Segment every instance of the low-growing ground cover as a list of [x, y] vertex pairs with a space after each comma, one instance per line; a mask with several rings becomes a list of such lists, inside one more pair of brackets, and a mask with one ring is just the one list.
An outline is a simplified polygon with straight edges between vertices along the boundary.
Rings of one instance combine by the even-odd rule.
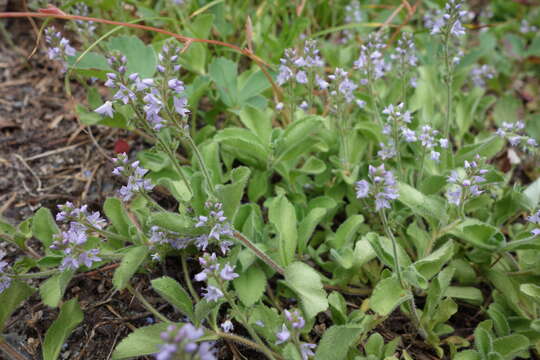
[[[537, 358], [540, 347], [540, 238], [538, 143], [540, 136], [539, 91], [540, 9], [536, 4], [502, 0], [486, 2], [445, 1], [209, 1], [135, 0], [123, 2], [90, 1], [55, 4], [24, 3], [19, 12], [0, 13], [0, 18], [14, 19], [2, 26], [4, 39], [18, 38], [12, 26], [29, 17], [39, 43], [32, 61], [41, 55], [65, 94], [66, 106], [52, 120], [51, 133], [64, 118], [80, 123], [64, 152], [84, 129], [89, 135], [86, 151], [70, 157], [68, 174], [80, 173], [84, 188], [71, 187], [64, 196], [50, 195], [45, 206], [17, 221], [7, 218], [0, 223], [0, 348], [8, 358], [121, 359], [133, 358], [180, 359], [482, 359]], [[44, 148], [39, 155], [14, 157], [23, 186], [29, 197], [43, 193], [41, 170], [32, 169], [32, 161], [58, 153]], [[2, 212], [16, 214], [12, 206], [20, 196], [7, 194]], [[9, 146], [17, 136], [17, 120], [0, 122], [12, 134]], [[14, 93], [3, 102], [13, 104]]]

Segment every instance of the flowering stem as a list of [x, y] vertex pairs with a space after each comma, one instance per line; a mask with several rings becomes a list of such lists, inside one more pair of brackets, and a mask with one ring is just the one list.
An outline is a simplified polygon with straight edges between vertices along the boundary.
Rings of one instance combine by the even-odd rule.
[[423, 177], [424, 171], [425, 160], [427, 149], [424, 145], [422, 148], [422, 153], [420, 166], [420, 170], [418, 174], [417, 182], [417, 186], [419, 186], [421, 181]]
[[447, 140], [449, 138], [451, 117], [452, 105], [453, 98], [452, 95], [453, 70], [451, 65], [451, 61], [449, 51], [450, 34], [446, 34], [444, 41], [444, 56], [445, 68], [446, 72], [445, 77], [447, 96], [447, 106], [445, 127], [444, 136]]
[[169, 320], [162, 314], [149, 303], [139, 291], [134, 288], [129, 284], [127, 284], [126, 288], [127, 288], [129, 292], [133, 295], [141, 302], [143, 306], [157, 318], [164, 322], [169, 323], [170, 323], [170, 320]]
[[397, 156], [398, 172], [399, 178], [402, 179], [403, 175], [403, 169], [400, 150], [399, 147], [399, 138], [398, 125], [397, 120], [394, 119], [392, 123], [392, 132], [394, 144]]
[[285, 270], [267, 255], [262, 251], [253, 243], [246, 237], [241, 233], [235, 230], [234, 233], [234, 237], [241, 242], [248, 248], [255, 253], [255, 255], [274, 270], [281, 275], [285, 275]]
[[[253, 328], [249, 324], [248, 320], [244, 312], [242, 312], [236, 303], [234, 298], [230, 295], [226, 289], [223, 289], [224, 296], [231, 307], [244, 327], [249, 333], [252, 338], [260, 345], [260, 351], [264, 353], [269, 359], [276, 360], [272, 352], [266, 345]], [[220, 286], [223, 288], [225, 286]]]
[[402, 287], [406, 289], [406, 285], [403, 281], [399, 261], [397, 249], [397, 242], [391, 231], [389, 227], [388, 222], [384, 208], [380, 213], [383, 224], [384, 229], [387, 235], [390, 239], [392, 243], [392, 248], [394, 260], [395, 269], [398, 280]]
[[202, 171], [204, 176], [207, 183], [208, 189], [213, 196], [217, 198], [215, 191], [214, 185], [207, 166], [197, 146], [192, 137], [188, 134], [186, 134], [186, 136], [191, 147], [199, 163], [199, 165]]
[[200, 301], [200, 298], [194, 288], [190, 277], [189, 272], [187, 265], [187, 261], [186, 256], [182, 254], [181, 259], [182, 270], [183, 272], [184, 278], [191, 296], [198, 302]]

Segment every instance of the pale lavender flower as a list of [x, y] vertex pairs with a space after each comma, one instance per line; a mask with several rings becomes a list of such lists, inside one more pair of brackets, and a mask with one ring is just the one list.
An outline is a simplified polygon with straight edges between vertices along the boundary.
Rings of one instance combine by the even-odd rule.
[[186, 97], [174, 97], [173, 100], [174, 108], [175, 110], [180, 116], [185, 117], [190, 113], [190, 111], [187, 107], [188, 105], [188, 101]]
[[240, 276], [238, 274], [234, 272], [234, 266], [232, 266], [228, 264], [226, 264], [220, 272], [220, 278], [226, 281], [230, 281]]
[[92, 267], [92, 263], [98, 262], [102, 260], [101, 258], [97, 256], [99, 253], [99, 249], [92, 249], [81, 253], [79, 256], [78, 262], [83, 265], [84, 265], [89, 268]]
[[113, 159], [115, 165], [119, 165], [113, 170], [113, 174], [120, 174], [128, 177], [127, 185], [121, 187], [118, 192], [123, 201], [128, 202], [135, 194], [150, 191], [155, 187], [149, 179], [144, 179], [144, 175], [149, 171], [139, 166], [139, 161], [135, 161], [130, 164], [126, 162], [127, 157], [124, 153], [123, 156], [118, 159]]
[[484, 88], [486, 84], [486, 79], [493, 79], [495, 75], [495, 68], [485, 64], [480, 66], [476, 65], [472, 68], [470, 72], [471, 80], [475, 86], [479, 87]]
[[223, 292], [218, 288], [211, 285], [208, 285], [205, 289], [206, 292], [203, 295], [204, 299], [208, 302], [217, 301], [224, 296]]
[[220, 325], [224, 332], [228, 333], [234, 330], [234, 326], [231, 320], [226, 320]]
[[280, 331], [276, 333], [277, 340], [276, 344], [278, 345], [283, 343], [289, 340], [290, 336], [291, 336], [290, 332], [285, 324], [283, 324], [281, 329]]
[[[344, 23], [346, 24], [361, 23], [363, 20], [363, 16], [362, 12], [360, 8], [360, 2], [357, 0], [351, 0], [345, 7], [345, 16]], [[347, 29], [343, 31], [344, 39], [341, 39], [343, 43], [351, 41], [354, 37], [355, 32], [351, 29]]]
[[313, 351], [317, 346], [316, 344], [308, 343], [303, 342], [303, 343], [300, 344], [300, 348], [302, 359], [303, 360], [307, 360], [311, 357], [315, 356], [315, 354]]
[[286, 318], [290, 323], [293, 329], [302, 329], [305, 325], [305, 321], [298, 310], [296, 309], [295, 309], [291, 311], [287, 310], [283, 310]]
[[11, 278], [6, 275], [6, 271], [8, 267], [8, 265], [7, 261], [3, 260], [6, 254], [4, 251], [0, 250], [0, 294], [9, 288], [11, 284]]
[[[386, 208], [390, 208], [390, 201], [397, 199], [399, 196], [397, 187], [397, 183], [393, 174], [390, 170], [386, 170], [383, 164], [378, 167], [369, 166], [368, 176], [370, 181], [368, 189], [368, 195], [371, 195], [375, 200], [376, 211]], [[356, 183], [357, 189], [357, 194], [364, 195], [366, 186], [364, 179]], [[358, 191], [359, 187], [363, 191]]]
[[531, 33], [535, 33], [538, 31], [538, 27], [529, 24], [529, 22], [525, 19], [523, 19], [520, 24], [520, 32], [524, 34]]
[[366, 180], [361, 180], [357, 182], [355, 186], [356, 188], [356, 194], [357, 198], [365, 198], [369, 196], [369, 192], [370, 186], [369, 182]]
[[334, 102], [338, 104], [344, 101], [347, 103], [351, 103], [355, 99], [353, 93], [358, 87], [349, 77], [349, 73], [340, 68], [336, 68], [333, 74], [332, 74], [327, 77], [331, 80], [330, 87], [331, 85], [330, 94], [333, 98]]
[[397, 150], [394, 141], [390, 139], [387, 144], [386, 144], [382, 142], [378, 145], [382, 148], [377, 153], [378, 156], [383, 160], [385, 160], [393, 158], [397, 156]]
[[114, 112], [113, 105], [111, 101], [106, 101], [104, 104], [94, 110], [97, 113], [101, 115], [107, 115], [107, 116], [112, 118], [114, 116]]
[[211, 347], [211, 344], [207, 342], [197, 343], [197, 340], [201, 338], [204, 334], [203, 328], [197, 328], [191, 324], [187, 323], [181, 327], [174, 325], [170, 325], [165, 332], [161, 332], [161, 338], [165, 343], [159, 346], [159, 352], [155, 355], [157, 360], [169, 360], [189, 358], [195, 358], [202, 360], [215, 360], [214, 351]]
[[386, 46], [383, 39], [379, 33], [370, 33], [365, 44], [361, 45], [359, 58], [354, 63], [354, 68], [360, 71], [362, 77], [361, 82], [362, 85], [366, 85], [370, 82], [383, 77], [387, 71], [391, 70], [391, 64], [385, 61], [382, 51]]
[[74, 48], [70, 46], [70, 41], [62, 36], [61, 32], [56, 32], [54, 27], [50, 27], [45, 30], [45, 39], [49, 47], [47, 52], [49, 59], [54, 60], [59, 60], [63, 62], [65, 68], [65, 64], [68, 56], [75, 56], [76, 52]]
[[427, 15], [424, 19], [426, 27], [429, 29], [432, 35], [439, 34], [451, 35], [457, 37], [465, 35], [465, 30], [461, 22], [467, 16], [467, 11], [463, 10], [463, 0], [449, 0], [446, 4], [444, 13], [439, 11]]
[[59, 270], [63, 271], [68, 270], [76, 270], [79, 268], [80, 264], [78, 260], [69, 254], [68, 256], [64, 257], [59, 267]]
[[528, 222], [537, 227], [531, 231], [531, 232], [533, 236], [537, 236], [540, 235], [540, 210], [537, 211], [537, 212], [527, 218]]
[[461, 173], [455, 170], [451, 171], [450, 175], [447, 177], [447, 181], [450, 186], [447, 192], [447, 198], [450, 203], [458, 206], [470, 198], [479, 196], [485, 191], [480, 188], [485, 185], [486, 181], [484, 176], [489, 170], [482, 168], [484, 160], [478, 154], [473, 161], [464, 161], [464, 171]]
[[532, 153], [536, 151], [537, 144], [536, 140], [523, 134], [525, 128], [525, 124], [522, 120], [514, 123], [507, 122], [503, 122], [501, 127], [496, 131], [496, 134], [501, 137], [507, 139], [510, 144], [515, 147], [520, 146], [521, 149]]
[[282, 102], [278, 102], [275, 107], [276, 112], [277, 111], [281, 111], [284, 108], [284, 104]]

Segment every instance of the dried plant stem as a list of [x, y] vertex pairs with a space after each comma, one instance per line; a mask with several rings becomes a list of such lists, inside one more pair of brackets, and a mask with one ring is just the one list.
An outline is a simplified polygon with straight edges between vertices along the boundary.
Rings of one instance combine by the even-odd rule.
[[256, 256], [281, 275], [285, 275], [285, 270], [272, 259], [262, 251], [246, 237], [241, 233], [237, 231], [234, 231], [234, 237], [256, 254]]

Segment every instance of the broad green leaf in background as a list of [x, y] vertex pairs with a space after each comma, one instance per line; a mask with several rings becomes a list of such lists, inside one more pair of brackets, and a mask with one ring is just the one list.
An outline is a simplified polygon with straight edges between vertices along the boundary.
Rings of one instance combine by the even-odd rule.
[[262, 298], [267, 284], [266, 276], [263, 270], [254, 265], [241, 273], [239, 277], [233, 280], [234, 287], [239, 298], [246, 307], [250, 307]]
[[348, 244], [352, 244], [353, 238], [357, 233], [365, 218], [361, 215], [354, 215], [347, 218], [339, 227], [336, 233], [334, 238], [330, 242], [331, 246], [336, 249], [338, 249]]
[[525, 336], [521, 334], [511, 334], [511, 335], [494, 339], [493, 344], [493, 349], [498, 353], [506, 360], [512, 360], [516, 358], [518, 354], [528, 349], [530, 345], [529, 339]]
[[151, 280], [151, 284], [153, 288], [160, 296], [173, 305], [185, 315], [192, 319], [193, 317], [193, 304], [191, 299], [188, 294], [180, 284], [176, 280], [168, 276], [164, 276], [159, 278]]
[[489, 159], [494, 156], [503, 149], [504, 141], [501, 137], [496, 136], [492, 136], [488, 138], [480, 141], [476, 143], [463, 146], [457, 153], [455, 157], [455, 162], [456, 166], [463, 166], [465, 160], [470, 161], [474, 159], [476, 155], [480, 155], [481, 157], [485, 157]]
[[445, 244], [429, 255], [415, 262], [414, 265], [420, 274], [427, 279], [429, 279], [437, 274], [445, 263], [449, 261], [452, 258], [454, 250], [454, 244], [452, 240], [448, 240]]
[[297, 221], [295, 208], [283, 194], [273, 200], [270, 205], [268, 214], [269, 220], [275, 227], [278, 235], [278, 246], [280, 258], [283, 265], [286, 266], [292, 262], [295, 256], [297, 245], [298, 236], [297, 231]]
[[23, 282], [18, 280], [12, 280], [10, 286], [0, 294], [0, 333], [4, 327], [6, 322], [14, 311], [21, 305], [21, 303], [31, 296], [36, 290]]
[[389, 277], [378, 282], [374, 289], [369, 301], [370, 307], [381, 316], [387, 316], [402, 303], [410, 299], [412, 295], [406, 290], [402, 288], [396, 277]]
[[128, 284], [132, 276], [135, 274], [139, 267], [144, 261], [148, 252], [148, 246], [137, 246], [131, 248], [125, 253], [119, 266], [114, 273], [112, 282], [117, 290], [123, 290]]
[[215, 83], [221, 99], [226, 106], [231, 107], [235, 107], [238, 103], [237, 73], [237, 64], [225, 58], [216, 58], [209, 66], [209, 73], [210, 77]]
[[399, 196], [398, 200], [411, 209], [412, 212], [426, 219], [433, 223], [445, 223], [448, 216], [444, 207], [443, 203], [425, 195], [411, 186], [400, 182], [399, 185]]
[[303, 311], [308, 319], [312, 319], [320, 312], [325, 311], [328, 307], [328, 302], [326, 293], [323, 288], [322, 282], [318, 272], [305, 263], [295, 262], [285, 268], [285, 280], [287, 285], [299, 296]]
[[534, 210], [539, 204], [540, 202], [540, 178], [537, 178], [532, 184], [528, 185], [528, 186], [523, 193], [525, 196], [530, 211]]
[[156, 353], [159, 349], [159, 345], [164, 343], [160, 336], [160, 334], [166, 330], [170, 323], [160, 323], [150, 326], [139, 328], [132, 332], [117, 345], [112, 356], [112, 360], [118, 360], [137, 357]]
[[313, 208], [302, 220], [299, 225], [298, 232], [298, 248], [300, 255], [304, 252], [311, 237], [316, 227], [326, 214], [328, 209], [322, 208]]
[[57, 318], [48, 329], [45, 335], [42, 351], [43, 355], [43, 360], [57, 360], [63, 345], [73, 330], [83, 319], [83, 313], [75, 297], [62, 305], [60, 312]]
[[48, 251], [50, 246], [53, 241], [53, 235], [58, 234], [60, 231], [56, 223], [50, 210], [46, 208], [40, 208], [36, 213], [33, 218], [32, 225], [32, 231], [33, 235], [41, 241], [45, 249]]
[[216, 191], [220, 200], [223, 205], [224, 214], [228, 219], [233, 220], [244, 194], [244, 190], [247, 184], [251, 171], [248, 167], [238, 167], [231, 171], [231, 183], [229, 184], [216, 186]]
[[54, 275], [41, 284], [39, 291], [41, 297], [44, 304], [51, 307], [57, 307], [59, 303], [62, 298], [67, 287], [75, 272], [71, 270], [66, 270]]
[[136, 36], [120, 36], [112, 38], [108, 41], [106, 46], [108, 47], [109, 51], [117, 51], [127, 57], [127, 74], [138, 73], [141, 78], [151, 78], [156, 70], [157, 60], [156, 54], [151, 46], [145, 44]]
[[533, 298], [538, 302], [540, 302], [540, 286], [536, 284], [531, 283], [527, 283], [525, 284], [521, 284], [520, 287], [520, 291], [527, 295], [532, 297]]
[[352, 344], [353, 346], [360, 336], [365, 330], [362, 326], [356, 325], [342, 325], [338, 326], [334, 325], [325, 331], [323, 336], [317, 348], [315, 356], [315, 360], [345, 360], [348, 352]]
[[271, 113], [268, 109], [262, 110], [258, 109], [252, 106], [246, 106], [242, 108], [239, 114], [240, 119], [242, 123], [258, 137], [261, 143], [267, 146], [269, 145], [271, 133], [272, 133]]

